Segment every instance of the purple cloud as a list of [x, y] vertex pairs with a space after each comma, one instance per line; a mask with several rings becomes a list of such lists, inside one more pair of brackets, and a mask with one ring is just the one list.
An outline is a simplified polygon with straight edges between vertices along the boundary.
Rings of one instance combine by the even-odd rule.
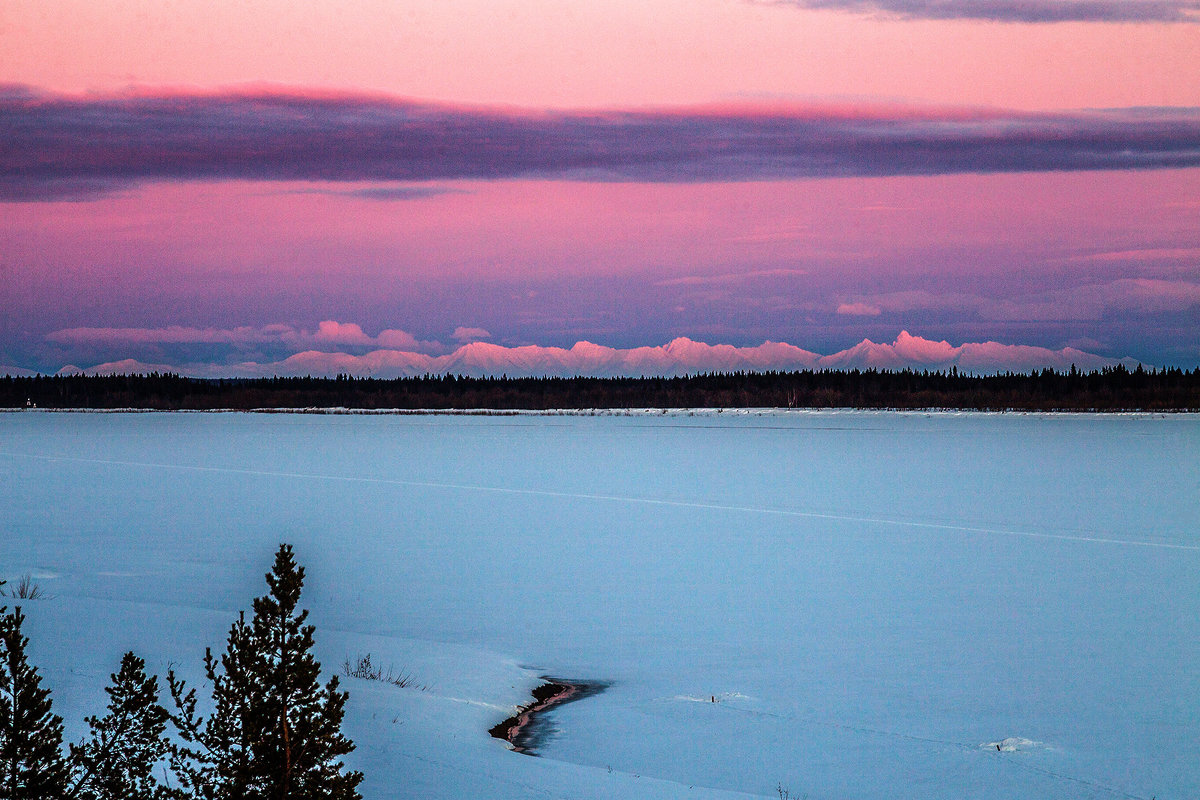
[[477, 327], [466, 327], [460, 326], [455, 329], [451, 338], [462, 343], [467, 343], [489, 339], [493, 336], [491, 333], [485, 329]]
[[779, 4], [791, 5], [811, 9], [827, 9], [897, 17], [907, 19], [964, 19], [1024, 23], [1086, 22], [1200, 22], [1200, 4], [1192, 0], [778, 0]]
[[999, 298], [965, 293], [934, 293], [924, 290], [906, 291], [860, 296], [838, 306], [836, 313], [861, 316], [878, 316], [882, 313], [903, 313], [918, 310], [953, 309], [970, 310], [983, 319], [1016, 322], [1069, 322], [1085, 320], [1099, 321], [1110, 315], [1147, 315], [1180, 313], [1200, 308], [1200, 282], [1143, 278], [1121, 278], [1107, 282], [1084, 283], [1066, 288], [1013, 295]]
[[387, 328], [374, 337], [365, 333], [359, 324], [325, 320], [320, 322], [313, 333], [284, 324], [272, 324], [260, 327], [242, 326], [226, 329], [212, 327], [200, 328], [174, 325], [160, 328], [110, 327], [81, 327], [56, 330], [45, 335], [48, 341], [66, 345], [86, 344], [108, 346], [151, 345], [227, 345], [237, 348], [248, 348], [260, 345], [277, 345], [295, 350], [302, 348], [327, 348], [341, 346], [397, 348], [423, 352], [445, 349], [439, 342], [419, 340], [407, 331]]
[[288, 93], [244, 93], [74, 97], [13, 90], [0, 93], [0, 198], [8, 201], [73, 199], [147, 181], [194, 180], [362, 181], [399, 182], [525, 178], [604, 181], [683, 182], [829, 177], [1191, 167], [1200, 165], [1200, 109], [1136, 109], [1043, 113], [884, 108], [855, 109], [797, 108], [775, 109], [709, 108], [667, 111], [521, 112], [435, 105], [374, 96]]
[[348, 189], [306, 188], [290, 190], [294, 194], [319, 194], [349, 197], [359, 199], [385, 201], [405, 201], [420, 200], [448, 194], [465, 194], [466, 192], [460, 189], [434, 185], [394, 184], [392, 185], [379, 185]]

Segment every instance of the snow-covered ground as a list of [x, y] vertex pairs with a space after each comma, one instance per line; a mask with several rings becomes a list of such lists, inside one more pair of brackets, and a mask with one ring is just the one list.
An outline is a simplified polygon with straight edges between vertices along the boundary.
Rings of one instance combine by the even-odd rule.
[[[32, 650], [73, 737], [103, 705], [103, 686], [125, 649], [135, 649], [161, 675], [169, 663], [197, 679], [204, 646], [222, 647], [229, 622], [259, 593], [277, 543], [291, 541], [309, 574], [305, 594], [327, 670], [361, 654], [414, 676], [415, 688], [351, 679], [348, 724], [366, 798], [714, 798], [777, 795], [777, 785], [808, 798], [1194, 798], [1200, 787], [1200, 417], [838, 412], [751, 414], [465, 417], [214, 414], [70, 414], [0, 413], [0, 578], [29, 573], [52, 597], [25, 602]], [[608, 682], [607, 691], [553, 711], [554, 731], [538, 759], [512, 753], [486, 732], [524, 700], [540, 675]]]

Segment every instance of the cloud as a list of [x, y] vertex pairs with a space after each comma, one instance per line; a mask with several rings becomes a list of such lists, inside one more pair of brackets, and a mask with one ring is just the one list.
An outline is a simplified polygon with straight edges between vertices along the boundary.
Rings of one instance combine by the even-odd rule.
[[425, 185], [401, 184], [397, 185], [367, 186], [351, 189], [306, 188], [290, 190], [290, 194], [321, 194], [384, 201], [403, 201], [424, 199], [447, 194], [469, 194], [465, 190], [437, 185]]
[[440, 347], [439, 343], [418, 340], [411, 334], [402, 330], [388, 329], [381, 332], [375, 341], [382, 348], [402, 350], [421, 351]]
[[883, 312], [894, 313], [928, 310], [950, 310], [970, 312], [985, 320], [1011, 322], [1058, 322], [1099, 321], [1111, 315], [1142, 315], [1184, 312], [1200, 306], [1200, 282], [1146, 278], [1122, 278], [1115, 280], [999, 298], [959, 293], [936, 293], [920, 290], [857, 296], [837, 307], [837, 314], [877, 315]]
[[654, 282], [656, 286], [701, 285], [716, 285], [741, 283], [751, 280], [769, 278], [789, 278], [807, 275], [807, 271], [802, 269], [786, 268], [774, 268], [768, 269], [710, 275], [689, 275], [666, 279]]
[[151, 344], [222, 344], [245, 345], [296, 341], [305, 335], [290, 326], [271, 325], [259, 328], [243, 327], [228, 329], [171, 326], [159, 328], [105, 327], [81, 327], [57, 330], [48, 334], [46, 339], [61, 344], [126, 343]]
[[106, 327], [82, 327], [58, 330], [47, 334], [46, 340], [65, 345], [118, 345], [122, 344], [167, 345], [195, 344], [226, 345], [243, 348], [265, 345], [281, 345], [297, 349], [310, 347], [350, 346], [394, 348], [420, 351], [444, 349], [439, 342], [419, 340], [411, 334], [402, 330], [387, 329], [374, 338], [366, 334], [358, 324], [326, 320], [319, 323], [316, 332], [304, 331], [285, 324], [274, 324], [256, 328], [245, 326], [230, 329], [171, 326], [158, 328]]
[[903, 291], [858, 296], [841, 303], [835, 313], [842, 314], [864, 316], [877, 316], [883, 312], [898, 313], [931, 309], [976, 309], [989, 302], [981, 297], [959, 293], [935, 293], [925, 290], [909, 290]]
[[362, 199], [390, 201], [397, 201], [423, 199], [446, 194], [463, 194], [463, 191], [446, 187], [402, 185], [398, 186], [386, 186], [368, 187], [349, 191], [344, 194]]
[[149, 181], [226, 180], [349, 182], [414, 182], [527, 178], [598, 181], [685, 182], [832, 177], [1187, 167], [1200, 165], [1200, 109], [1128, 109], [1055, 113], [898, 107], [721, 106], [666, 110], [556, 111], [533, 112], [499, 108], [446, 106], [372, 95], [265, 91], [67, 96], [26, 90], [0, 93], [0, 201], [76, 199]]
[[880, 306], [871, 305], [861, 302], [854, 302], [852, 303], [842, 303], [836, 308], [836, 313], [842, 315], [867, 316], [879, 316], [881, 312]]
[[451, 336], [454, 340], [465, 343], [474, 341], [490, 339], [492, 335], [486, 329], [475, 327], [457, 327]]
[[445, 374], [476, 376], [669, 376], [732, 371], [886, 369], [948, 370], [952, 367], [979, 374], [1049, 368], [1064, 370], [1074, 365], [1085, 372], [1118, 363], [1134, 364], [1133, 359], [1116, 360], [1069, 347], [1056, 350], [1039, 347], [988, 342], [952, 345], [945, 341], [929, 340], [902, 331], [892, 344], [864, 340], [853, 347], [825, 356], [789, 344], [769, 341], [754, 347], [737, 347], [678, 338], [663, 346], [618, 349], [580, 341], [570, 348], [531, 346], [508, 347], [484, 342], [466, 343], [451, 353], [439, 356], [384, 348], [359, 355], [312, 350], [297, 353], [281, 361], [264, 363], [248, 361], [232, 365], [198, 364], [175, 366], [142, 363], [131, 359], [104, 363], [81, 371], [87, 374], [128, 374], [169, 371], [197, 377], [330, 376], [341, 374], [387, 378]]
[[1061, 261], [1068, 262], [1119, 263], [1149, 261], [1187, 261], [1200, 262], [1200, 247], [1188, 247], [1162, 248], [1147, 247], [1143, 248], [1115, 251], [1105, 251], [1082, 254], [1061, 259]]
[[350, 323], [341, 323], [332, 320], [319, 322], [317, 333], [313, 336], [316, 340], [333, 344], [370, 345], [375, 343], [374, 339], [366, 335], [358, 324]]
[[[86, 202], [94, 200], [98, 197], [116, 194], [130, 187], [131, 182], [125, 179], [80, 179], [67, 177], [29, 178], [13, 175], [0, 175], [0, 202]], [[4, 163], [0, 155], [0, 166]], [[0, 130], [4, 124], [0, 122]]]
[[796, 241], [812, 235], [810, 226], [803, 225], [779, 230], [758, 231], [728, 238], [727, 241], [744, 244], [766, 244]]
[[1112, 313], [1153, 314], [1179, 312], [1200, 307], [1200, 283], [1142, 278], [1129, 278], [1004, 300], [982, 305], [979, 312], [987, 319], [1010, 321], [1060, 321], [1099, 320]]
[[1118, 23], [1181, 22], [1200, 22], [1200, 4], [1194, 0], [778, 0], [778, 4], [795, 6], [808, 9], [835, 10], [902, 18], [943, 20], [956, 19], [1020, 23], [1096, 22]]

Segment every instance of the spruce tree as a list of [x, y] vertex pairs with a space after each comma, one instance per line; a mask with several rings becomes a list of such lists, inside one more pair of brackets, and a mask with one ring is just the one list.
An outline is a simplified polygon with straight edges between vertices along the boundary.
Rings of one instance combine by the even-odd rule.
[[25, 618], [18, 606], [11, 614], [5, 613], [0, 618], [0, 660], [4, 665], [0, 672], [0, 798], [7, 800], [43, 800], [61, 797], [66, 788], [67, 770], [61, 751], [63, 730], [61, 718], [51, 712], [50, 691], [40, 686], [40, 678], [35, 667], [28, 663], [25, 651], [29, 639], [20, 632]]
[[68, 796], [78, 800], [161, 800], [169, 795], [154, 777], [154, 768], [167, 754], [169, 746], [164, 734], [168, 713], [159, 703], [157, 677], [146, 675], [144, 661], [129, 651], [122, 659], [118, 673], [111, 675], [112, 684], [104, 689], [109, 696], [108, 712], [103, 718], [91, 717], [86, 719], [92, 734], [82, 745], [71, 745], [72, 786]]
[[212, 687], [213, 710], [208, 719], [198, 715], [196, 689], [191, 689], [169, 669], [167, 679], [177, 713], [169, 716], [184, 744], [173, 746], [170, 756], [171, 766], [185, 792], [199, 800], [219, 800], [223, 798], [244, 797], [249, 781], [249, 765], [250, 753], [243, 721], [248, 703], [248, 676], [244, 664], [246, 654], [250, 652], [249, 630], [243, 612], [231, 628], [226, 652], [219, 662], [207, 648], [204, 659], [205, 675]]
[[206, 721], [197, 715], [195, 693], [173, 674], [167, 675], [178, 713], [173, 718], [186, 745], [178, 749], [174, 761], [183, 786], [204, 798], [235, 797], [256, 800], [357, 800], [361, 773], [345, 771], [341, 757], [352, 751], [354, 744], [339, 731], [348, 695], [340, 690], [337, 676], [320, 685], [320, 665], [312, 655], [314, 626], [305, 624], [309, 612], [297, 609], [305, 571], [295, 563], [291, 546], [281, 544], [271, 573], [265, 575], [270, 592], [253, 603], [254, 617], [248, 625], [243, 614], [232, 627], [219, 670], [210, 650], [205, 657], [206, 675], [213, 688], [213, 713]]

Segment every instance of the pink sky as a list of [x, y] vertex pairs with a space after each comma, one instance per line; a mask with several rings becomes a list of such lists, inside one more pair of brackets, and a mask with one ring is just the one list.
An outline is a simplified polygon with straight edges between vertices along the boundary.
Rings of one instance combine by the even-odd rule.
[[[568, 347], [582, 339], [620, 348], [661, 345], [679, 336], [744, 346], [780, 340], [828, 355], [870, 337], [892, 343], [902, 330], [955, 344], [991, 341], [1192, 366], [1200, 357], [1200, 168], [1140, 169], [1135, 159], [1098, 171], [1079, 171], [1079, 161], [1042, 164], [1028, 150], [986, 174], [963, 174], [961, 163], [919, 166], [946, 174], [871, 176], [911, 167], [854, 167], [852, 149], [836, 163], [853, 177], [772, 176], [769, 158], [732, 183], [709, 177], [684, 181], [674, 166], [651, 184], [631, 173], [607, 183], [578, 175], [459, 177], [421, 182], [282, 180], [278, 173], [213, 180], [214, 173], [140, 172], [62, 203], [38, 189], [0, 207], [0, 364], [46, 370], [131, 358], [166, 364], [279, 362], [312, 341], [182, 342], [163, 336], [121, 341], [63, 336], [75, 329], [263, 328], [274, 324], [313, 332], [323, 320], [360, 325], [369, 340], [389, 330], [451, 350], [457, 329], [478, 329], [500, 344]], [[0, 81], [46, 96], [68, 91], [83, 105], [138, 85], [140, 96], [162, 97], [227, 96], [228, 87], [331, 97], [373, 95], [471, 107], [499, 115], [560, 109], [754, 109], [754, 114], [837, 113], [938, 120], [950, 109], [995, 109], [997, 142], [1010, 135], [1014, 109], [1047, 112], [1161, 106], [1183, 108], [1171, 146], [1191, 160], [1200, 149], [1194, 126], [1200, 91], [1200, 26], [1197, 22], [1021, 22], [909, 19], [747, 0], [384, 3], [38, 2], [11, 0], [0, 9]], [[50, 159], [42, 144], [22, 144], [11, 165]], [[367, 343], [325, 341], [317, 346], [361, 356]], [[982, 14], [1004, 14], [1003, 0], [972, 0]], [[1140, 0], [1111, 0], [1119, 15]], [[930, 143], [956, 132], [940, 126]], [[13, 125], [28, 119], [11, 105]], [[25, 172], [4, 177], [26, 186]]]
[[808, 11], [777, 3], [734, 0], [446, 0], [440, 2], [373, 0], [347, 5], [336, 0], [239, 2], [119, 0], [97, 3], [92, 0], [6, 0], [2, 12], [0, 80], [70, 91], [108, 89], [132, 84], [209, 87], [264, 81], [289, 85], [378, 90], [409, 97], [539, 107], [613, 106], [704, 103], [739, 98], [868, 98], [1035, 109], [1200, 104], [1200, 82], [1187, 78], [1200, 73], [1200, 24], [1064, 23], [1040, 25], [968, 21], [890, 20], [833, 11]]

